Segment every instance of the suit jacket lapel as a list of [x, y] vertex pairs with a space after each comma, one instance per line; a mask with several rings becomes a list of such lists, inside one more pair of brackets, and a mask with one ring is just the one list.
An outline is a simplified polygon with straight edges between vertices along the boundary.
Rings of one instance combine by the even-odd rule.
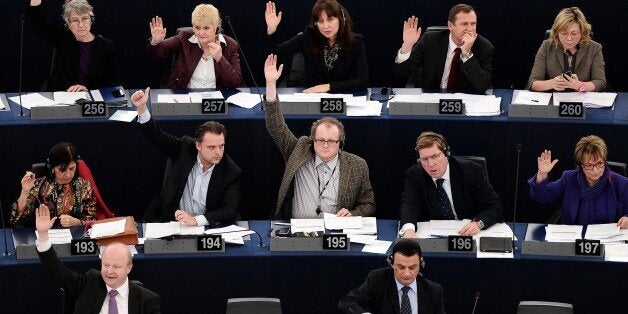
[[452, 199], [455, 208], [454, 209], [459, 219], [463, 215], [462, 211], [463, 209], [462, 199], [462, 194], [463, 181], [460, 172], [458, 163], [452, 158], [450, 158], [450, 176]]
[[417, 295], [418, 313], [432, 313], [434, 309], [430, 309], [431, 300], [430, 299], [429, 292], [424, 282], [421, 277], [417, 277]]
[[140, 312], [140, 308], [139, 295], [138, 288], [133, 284], [129, 282], [129, 288], [128, 309], [128, 313], [130, 314], [135, 313], [139, 313]]
[[346, 160], [346, 154], [339, 150], [338, 157], [338, 163], [337, 165], [339, 173], [339, 184], [337, 194], [338, 192], [337, 198], [338, 210], [344, 207], [349, 206], [346, 198], [348, 194], [347, 190], [348, 190], [350, 182], [349, 183], [350, 177], [349, 164]]
[[[443, 62], [446, 62], [447, 54], [448, 53], [449, 37], [450, 32], [446, 31], [448, 32], [443, 32], [444, 35], [440, 37], [440, 42], [437, 49], [438, 49], [438, 60], [443, 60]], [[438, 85], [439, 87], [442, 80], [443, 73], [445, 64], [441, 64], [437, 64], [436, 67], [437, 73]]]
[[387, 297], [387, 301], [391, 303], [393, 307], [394, 311], [394, 313], [400, 313], [399, 295], [395, 281], [394, 274], [392, 274], [393, 271], [391, 267], [390, 271], [391, 273], [390, 278], [391, 278], [389, 282], [387, 283], [388, 285], [387, 289], [388, 293]]
[[429, 202], [430, 216], [433, 217], [440, 214], [437, 192], [436, 191], [436, 185], [430, 176], [422, 169], [423, 174], [424, 178], [425, 189], [428, 203]]
[[224, 157], [220, 164], [215, 165], [215, 169], [214, 169], [209, 182], [206, 197], [206, 208], [210, 207], [216, 197], [218, 193], [217, 189], [221, 184], [224, 179]]

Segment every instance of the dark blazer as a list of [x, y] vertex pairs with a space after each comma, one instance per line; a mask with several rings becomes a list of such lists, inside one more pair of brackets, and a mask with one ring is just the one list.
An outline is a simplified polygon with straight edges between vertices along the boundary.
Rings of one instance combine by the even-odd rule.
[[[88, 270], [85, 274], [79, 274], [69, 269], [60, 261], [52, 247], [44, 252], [37, 251], [40, 259], [43, 265], [55, 283], [64, 289], [66, 293], [70, 295], [72, 299], [76, 299], [74, 313], [88, 314], [92, 313], [96, 314], [99, 313], [106, 297], [107, 291], [106, 285], [101, 276], [100, 271], [93, 269]], [[153, 292], [129, 281], [129, 303], [128, 305], [129, 313], [160, 313], [161, 304], [160, 297]]]
[[[195, 139], [185, 136], [178, 138], [165, 132], [158, 127], [153, 118], [147, 122], [140, 125], [143, 132], [152, 143], [169, 158], [161, 193], [153, 199], [144, 217], [145, 222], [167, 222], [174, 220], [174, 212], [177, 210], [192, 167], [196, 165], [198, 152], [195, 145]], [[241, 171], [225, 151], [220, 163], [216, 164], [211, 177], [207, 191], [205, 216], [211, 226], [224, 222], [230, 222], [236, 220], [238, 213], [241, 191], [240, 183]]]
[[30, 19], [30, 23], [34, 31], [53, 45], [56, 49], [53, 64], [53, 72], [50, 78], [46, 89], [49, 91], [66, 91], [71, 85], [80, 84], [89, 89], [95, 89], [120, 85], [116, 52], [113, 42], [99, 35], [95, 35], [88, 72], [84, 81], [78, 81], [78, 75], [80, 56], [80, 48], [75, 37], [70, 30], [63, 26], [53, 24], [49, 22], [43, 17], [40, 6], [33, 6], [27, 5], [27, 13]]
[[325, 65], [322, 51], [315, 55], [310, 47], [314, 35], [319, 32], [313, 26], [307, 26], [304, 31], [287, 41], [278, 45], [276, 43], [275, 33], [271, 35], [266, 35], [266, 42], [267, 54], [273, 53], [278, 55], [278, 64], [291, 64], [293, 55], [300, 52], [303, 53], [305, 67], [303, 77], [303, 87], [307, 88], [321, 84], [330, 84], [330, 92], [335, 92], [343, 90], [357, 90], [367, 88], [368, 82], [368, 68], [366, 54], [362, 35], [354, 34], [354, 42], [348, 56], [345, 53], [344, 49], [339, 52], [339, 56], [330, 72]]
[[[168, 57], [176, 53], [178, 56], [166, 87], [173, 89], [186, 89], [191, 78], [203, 54], [203, 50], [196, 44], [189, 41], [194, 32], [187, 30], [183, 30], [178, 35], [166, 39], [158, 44], [153, 46], [148, 39], [146, 47], [148, 51], [152, 56], [161, 58]], [[221, 43], [223, 57], [217, 63], [214, 59], [214, 70], [216, 78], [216, 88], [235, 88], [239, 86], [242, 80], [239, 55], [238, 50], [239, 44], [229, 36], [223, 35], [227, 44]]]
[[[278, 147], [286, 163], [281, 185], [279, 189], [277, 204], [273, 218], [278, 219], [290, 219], [292, 212], [292, 199], [294, 195], [294, 178], [300, 166], [315, 158], [312, 138], [306, 136], [296, 137], [288, 127], [284, 118], [278, 101], [265, 103], [265, 117], [266, 129]], [[369, 178], [369, 170], [366, 161], [360, 157], [341, 150], [338, 154], [338, 161], [340, 166], [337, 205], [338, 209], [344, 208], [349, 209], [353, 216], [373, 216], [375, 212], [375, 203], [373, 190]]]
[[[393, 70], [396, 76], [407, 78], [412, 74], [416, 74], [416, 87], [425, 88], [434, 88], [439, 89], [442, 79], [449, 43], [449, 30], [441, 30], [443, 31], [426, 32], [414, 46], [409, 59], [399, 64], [394, 63]], [[460, 85], [463, 90], [467, 90], [479, 93], [483, 93], [491, 87], [492, 71], [492, 57], [494, 49], [493, 45], [486, 39], [479, 34], [471, 49], [474, 56], [465, 62], [459, 60], [460, 68], [459, 77]]]
[[[500, 200], [487, 178], [482, 167], [474, 162], [449, 156], [450, 177], [453, 202], [458, 219], [472, 219], [476, 218], [482, 220], [487, 227], [503, 220], [503, 212]], [[414, 165], [406, 171], [404, 189], [402, 193], [400, 210], [401, 224], [410, 223], [416, 224], [417, 221], [428, 221], [434, 219], [442, 219], [438, 210], [438, 198], [435, 185], [432, 179], [420, 165]]]
[[[371, 271], [368, 275], [365, 282], [358, 288], [351, 291], [342, 299], [339, 302], [338, 307], [344, 313], [362, 313], [369, 312], [375, 314], [385, 314], [400, 313], [400, 307], [398, 294], [394, 276], [394, 272], [391, 267], [387, 267]], [[424, 314], [439, 313], [445, 313], [443, 299], [443, 287], [439, 284], [426, 279], [420, 275], [416, 278], [417, 285], [418, 313]]]

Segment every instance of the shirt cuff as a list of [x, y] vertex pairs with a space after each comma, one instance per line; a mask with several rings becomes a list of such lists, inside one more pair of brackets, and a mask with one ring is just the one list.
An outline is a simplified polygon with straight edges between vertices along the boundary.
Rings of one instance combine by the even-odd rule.
[[198, 226], [204, 226], [209, 225], [209, 223], [207, 219], [204, 215], [198, 215], [193, 218], [196, 220]]
[[143, 124], [149, 121], [151, 117], [151, 115], [148, 109], [143, 113], [142, 114], [138, 114], [138, 122], [141, 124]]
[[49, 239], [46, 241], [42, 242], [38, 240], [35, 241], [36, 247], [38, 252], [44, 252], [49, 250], [52, 246], [51, 240]]
[[401, 53], [401, 49], [399, 49], [397, 56], [395, 60], [395, 63], [400, 64], [398, 63], [402, 63], [409, 59], [411, 52], [412, 51], [405, 53]]
[[402, 226], [400, 232], [399, 230], [399, 235], [402, 236], [406, 230], [409, 230], [416, 231], [416, 229], [415, 224], [409, 223], [407, 223]]

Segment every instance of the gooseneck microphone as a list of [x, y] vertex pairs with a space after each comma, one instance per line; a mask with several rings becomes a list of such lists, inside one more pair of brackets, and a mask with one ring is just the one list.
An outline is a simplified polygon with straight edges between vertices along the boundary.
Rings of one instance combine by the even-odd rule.
[[514, 195], [513, 216], [513, 234], [514, 232], [513, 241], [513, 252], [515, 248], [516, 250], [516, 243], [515, 239], [516, 233], [516, 216], [518, 196], [518, 185], [519, 181], [520, 163], [520, 158], [522, 150], [522, 144], [518, 143], [516, 147], [517, 156], [516, 161], [515, 187]]
[[227, 24], [234, 38], [238, 43], [240, 53], [245, 64], [247, 70], [260, 97], [261, 105], [263, 111], [264, 105], [264, 100], [261, 93], [258, 85], [257, 84], [244, 53], [242, 46], [240, 43], [232, 25], [230, 20], [230, 16], [225, 16], [224, 20]]
[[18, 87], [20, 111], [19, 115], [20, 117], [24, 117], [25, 115], [23, 111], [22, 96], [22, 87], [23, 57], [23, 53], [24, 33], [24, 29], [25, 15], [21, 15], [20, 18], [20, 44], [19, 67], [19, 72]]
[[475, 294], [474, 300], [475, 298], [474, 306], [472, 312], [472, 314], [474, 314], [476, 309], [476, 307], [480, 297], [481, 297], [481, 294], [478, 290]]

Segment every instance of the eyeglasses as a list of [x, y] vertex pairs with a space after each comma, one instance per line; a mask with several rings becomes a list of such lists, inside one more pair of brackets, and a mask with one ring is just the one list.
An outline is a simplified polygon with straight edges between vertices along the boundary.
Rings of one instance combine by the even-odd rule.
[[444, 153], [440, 152], [433, 155], [425, 157], [421, 157], [419, 158], [420, 162], [425, 163], [426, 163], [429, 161], [434, 161], [438, 159], [442, 156], [442, 154]]
[[326, 144], [328, 145], [337, 144], [341, 141], [339, 140], [332, 140], [318, 139], [314, 139], [314, 142], [321, 146]]
[[72, 19], [69, 21], [69, 25], [75, 27], [77, 27], [82, 24], [83, 25], [87, 25], [91, 23], [91, 17], [83, 17], [79, 19]]
[[585, 163], [581, 164], [584, 169], [587, 170], [593, 170], [594, 167], [598, 169], [602, 169], [605, 167], [606, 163], [606, 161], [599, 161], [595, 163]]

